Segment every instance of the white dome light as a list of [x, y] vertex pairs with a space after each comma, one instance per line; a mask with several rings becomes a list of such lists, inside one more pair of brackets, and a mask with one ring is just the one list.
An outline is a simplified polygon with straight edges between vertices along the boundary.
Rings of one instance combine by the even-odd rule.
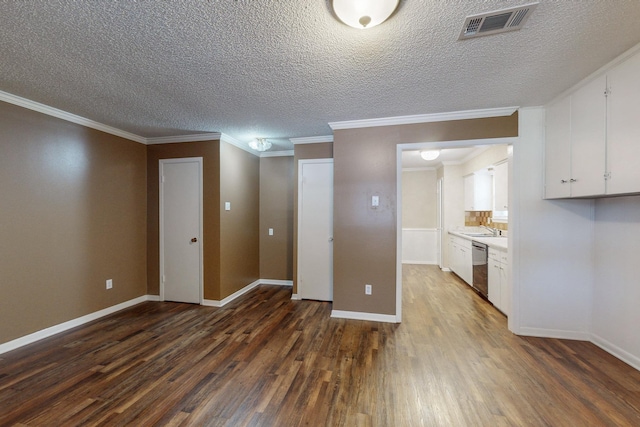
[[398, 6], [399, 0], [333, 0], [333, 8], [335, 13], [342, 22], [352, 27], [360, 29], [370, 28], [380, 24], [386, 20], [395, 10]]
[[421, 157], [425, 160], [430, 161], [430, 160], [434, 160], [439, 157], [440, 151], [441, 150], [426, 150], [420, 152]]

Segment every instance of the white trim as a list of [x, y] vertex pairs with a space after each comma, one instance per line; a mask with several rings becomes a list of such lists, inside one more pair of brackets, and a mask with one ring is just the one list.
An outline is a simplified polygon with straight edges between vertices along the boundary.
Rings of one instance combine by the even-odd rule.
[[427, 231], [432, 232], [437, 231], [437, 228], [402, 228], [403, 231]]
[[2, 91], [0, 91], [0, 101], [2, 101], [54, 117], [90, 128], [140, 143], [146, 144], [147, 139], [141, 136], [115, 128], [81, 116], [77, 115], [43, 104], [33, 101]]
[[165, 286], [163, 278], [164, 274], [164, 216], [163, 212], [164, 200], [163, 177], [163, 170], [164, 164], [177, 163], [197, 163], [198, 167], [199, 195], [198, 193], [199, 201], [199, 231], [197, 237], [199, 241], [199, 300], [202, 304], [204, 300], [204, 241], [203, 237], [204, 233], [203, 218], [204, 217], [203, 210], [204, 203], [203, 196], [203, 157], [190, 157], [186, 158], [159, 159], [159, 177], [159, 238], [159, 300], [163, 302], [165, 298], [164, 294]]
[[437, 262], [426, 261], [420, 260], [403, 260], [402, 262], [403, 266], [404, 264], [411, 265], [437, 265]]
[[379, 322], [388, 323], [400, 323], [397, 317], [398, 316], [381, 314], [362, 312], [346, 311], [338, 310], [332, 310], [331, 315], [332, 318], [339, 318], [357, 320], [362, 320]]
[[298, 294], [292, 294], [291, 299], [292, 300], [302, 300], [301, 296]]
[[328, 123], [332, 130], [337, 130], [386, 126], [411, 124], [471, 119], [488, 118], [492, 117], [511, 116], [519, 107], [506, 107], [504, 108], [494, 108], [441, 113], [427, 114], [370, 119], [333, 122]]
[[288, 286], [292, 287], [293, 285], [293, 280], [284, 280], [264, 279], [259, 279], [259, 284], [270, 285]]
[[147, 295], [147, 301], [160, 302], [160, 296], [158, 295]]
[[520, 327], [516, 335], [546, 338], [563, 339], [573, 340], [590, 341], [590, 334], [586, 332], [542, 328]]
[[635, 368], [635, 369], [640, 370], [640, 358], [632, 354], [595, 334], [591, 334], [591, 342], [614, 356]]
[[262, 283], [260, 279], [249, 284], [225, 298], [221, 300], [210, 300], [202, 299], [202, 306], [222, 307], [248, 292], [256, 287]]
[[144, 295], [118, 304], [77, 318], [58, 324], [24, 336], [5, 343], [0, 345], [0, 355], [18, 348], [38, 341], [79, 326], [141, 303], [147, 301], [153, 301], [156, 296], [148, 295]]
[[450, 268], [446, 267], [442, 267], [441, 270], [443, 272], [452, 272], [452, 270]]
[[201, 133], [203, 134], [182, 135], [176, 136], [154, 137], [150, 138], [146, 138], [146, 144], [151, 145], [172, 143], [193, 142], [202, 141], [217, 140], [221, 140], [221, 133]]
[[260, 158], [267, 157], [283, 157], [294, 156], [294, 151], [292, 150], [283, 150], [279, 151], [271, 151], [261, 152], [259, 156]]
[[293, 138], [288, 139], [292, 144], [296, 145], [301, 144], [324, 143], [333, 143], [333, 135], [328, 135], [326, 136], [305, 137]]

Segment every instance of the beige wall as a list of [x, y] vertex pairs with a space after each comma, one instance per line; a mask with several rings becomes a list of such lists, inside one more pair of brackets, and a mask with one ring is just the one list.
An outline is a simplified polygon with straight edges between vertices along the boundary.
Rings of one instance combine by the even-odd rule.
[[[293, 202], [294, 180], [294, 156], [284, 157], [265, 157], [260, 159], [260, 279], [293, 280]], [[274, 230], [273, 236], [269, 236], [268, 231], [270, 227]]]
[[462, 166], [462, 175], [465, 176], [487, 167], [495, 164], [508, 158], [508, 145], [500, 145], [492, 146], [475, 157], [466, 162]]
[[[339, 310], [394, 315], [396, 311], [396, 187], [397, 175], [396, 145], [402, 143], [428, 142], [507, 137], [518, 136], [517, 113], [509, 117], [505, 117], [359, 129], [339, 130], [334, 132], [334, 296], [333, 310]], [[376, 210], [369, 207], [372, 194], [380, 197], [380, 205]], [[364, 284], [373, 284], [373, 294], [365, 297]]]
[[437, 225], [436, 220], [437, 200], [436, 195], [436, 170], [412, 170], [402, 172], [402, 228], [436, 228]]
[[[259, 279], [259, 252], [260, 248], [259, 235], [259, 157], [256, 156], [230, 144], [222, 142], [220, 148], [220, 220], [220, 279], [221, 299], [228, 296]], [[231, 211], [225, 211], [224, 203], [231, 202]]]
[[293, 294], [297, 293], [297, 235], [298, 213], [298, 161], [305, 159], [314, 159], [333, 158], [333, 143], [316, 143], [312, 144], [298, 144], [294, 146], [294, 191], [293, 195], [294, 199], [294, 219], [293, 242], [293, 279], [294, 283], [293, 288]]
[[147, 292], [152, 295], [159, 295], [159, 160], [164, 159], [193, 157], [203, 157], [203, 229], [204, 299], [220, 300], [220, 212], [219, 208], [220, 192], [220, 141], [210, 141], [152, 145], [147, 146], [147, 232], [148, 236], [147, 245], [148, 258], [147, 263]]
[[[0, 344], [146, 294], [146, 149], [144, 145], [8, 104], [0, 102], [0, 276]], [[105, 279], [113, 279], [113, 289], [105, 290]]]

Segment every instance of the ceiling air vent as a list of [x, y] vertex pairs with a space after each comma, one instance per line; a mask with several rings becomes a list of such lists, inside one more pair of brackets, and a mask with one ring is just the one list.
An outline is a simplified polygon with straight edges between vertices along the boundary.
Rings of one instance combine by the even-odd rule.
[[517, 7], [511, 8], [470, 16], [466, 18], [459, 40], [488, 35], [521, 29], [528, 18], [539, 3], [536, 2]]

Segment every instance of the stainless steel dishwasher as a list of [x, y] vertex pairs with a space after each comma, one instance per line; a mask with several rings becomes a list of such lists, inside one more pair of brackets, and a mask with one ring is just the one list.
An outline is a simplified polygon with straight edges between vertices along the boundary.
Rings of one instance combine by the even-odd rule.
[[488, 256], [487, 245], [476, 241], [472, 241], [472, 254], [473, 276], [472, 284], [474, 289], [475, 289], [486, 298], [488, 298]]

